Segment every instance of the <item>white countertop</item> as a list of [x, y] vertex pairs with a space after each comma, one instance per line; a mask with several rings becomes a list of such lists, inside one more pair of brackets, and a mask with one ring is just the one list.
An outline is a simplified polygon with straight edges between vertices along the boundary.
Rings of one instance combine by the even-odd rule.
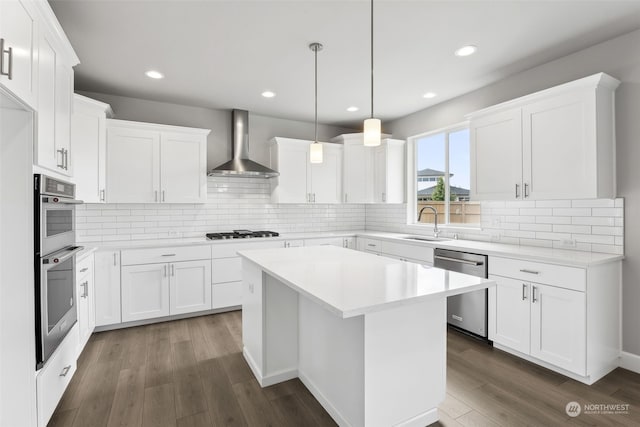
[[433, 247], [496, 256], [584, 268], [595, 265], [622, 260], [624, 256], [620, 255], [559, 249], [512, 245], [477, 241], [463, 240], [424, 241], [408, 240], [403, 238], [408, 233], [397, 233], [359, 230], [357, 231], [322, 232], [284, 233], [278, 237], [264, 238], [217, 240], [208, 240], [204, 237], [167, 239], [78, 243], [83, 246], [97, 246], [98, 250], [103, 249], [111, 250], [141, 248], [152, 248], [178, 246], [207, 245], [221, 245], [235, 243], [247, 243], [269, 241], [280, 241], [319, 238], [340, 237], [354, 236], [375, 238], [423, 247]]
[[370, 254], [332, 246], [318, 246], [312, 247], [247, 250], [238, 252], [240, 256], [258, 265], [265, 272], [343, 318], [353, 317], [367, 313], [432, 298], [442, 298], [489, 287], [495, 283], [485, 279]]

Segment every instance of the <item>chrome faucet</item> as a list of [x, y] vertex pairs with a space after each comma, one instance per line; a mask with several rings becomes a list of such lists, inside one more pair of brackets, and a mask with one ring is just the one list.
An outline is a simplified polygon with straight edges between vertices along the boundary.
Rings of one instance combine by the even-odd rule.
[[418, 221], [416, 222], [420, 222], [422, 214], [425, 209], [430, 209], [434, 214], [434, 237], [436, 237], [437, 238], [440, 232], [438, 229], [438, 213], [436, 209], [432, 206], [424, 206], [420, 211], [418, 217]]

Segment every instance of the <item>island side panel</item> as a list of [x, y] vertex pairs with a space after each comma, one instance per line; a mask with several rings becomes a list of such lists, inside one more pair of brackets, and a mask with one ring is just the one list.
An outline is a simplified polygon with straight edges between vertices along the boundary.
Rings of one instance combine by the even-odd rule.
[[364, 315], [364, 367], [365, 425], [374, 427], [379, 426], [412, 426], [421, 427], [438, 421], [437, 407], [446, 398], [446, 297], [396, 307], [386, 310], [369, 313]]
[[263, 286], [263, 274], [261, 268], [254, 263], [244, 258], [242, 260], [243, 293], [242, 308], [242, 326], [243, 354], [252, 371], [258, 382], [262, 384], [263, 374]]
[[299, 301], [299, 348], [298, 377], [339, 425], [364, 426], [364, 318], [360, 316], [343, 319], [300, 294]]
[[263, 356], [264, 370], [263, 387], [298, 377], [298, 293], [278, 280], [263, 272], [263, 316], [264, 349]]

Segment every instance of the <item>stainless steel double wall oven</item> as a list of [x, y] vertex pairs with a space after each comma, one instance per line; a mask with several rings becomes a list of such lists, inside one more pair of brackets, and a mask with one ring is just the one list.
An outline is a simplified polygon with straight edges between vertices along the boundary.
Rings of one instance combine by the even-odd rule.
[[75, 185], [40, 174], [34, 174], [34, 181], [34, 250], [36, 318], [36, 369], [41, 368], [77, 321], [77, 314], [75, 284], [75, 256], [83, 248], [75, 245], [75, 206], [83, 202], [75, 199]]

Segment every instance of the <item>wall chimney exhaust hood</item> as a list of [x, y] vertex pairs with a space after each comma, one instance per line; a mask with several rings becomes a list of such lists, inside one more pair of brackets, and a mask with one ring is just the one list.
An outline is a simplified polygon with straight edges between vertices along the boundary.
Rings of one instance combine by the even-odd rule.
[[270, 178], [278, 176], [279, 172], [271, 169], [249, 159], [248, 150], [249, 139], [248, 134], [248, 111], [235, 109], [232, 112], [232, 159], [229, 161], [216, 167], [209, 172], [207, 176], [230, 177], [265, 178]]

